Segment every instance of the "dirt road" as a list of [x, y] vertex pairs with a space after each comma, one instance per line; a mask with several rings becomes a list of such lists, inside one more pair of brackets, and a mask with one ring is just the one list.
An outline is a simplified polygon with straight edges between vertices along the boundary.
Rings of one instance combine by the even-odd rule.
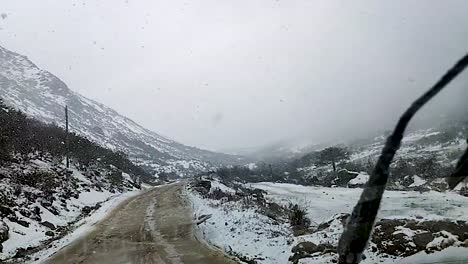
[[196, 240], [193, 235], [190, 209], [185, 203], [180, 195], [184, 184], [179, 183], [156, 188], [124, 202], [99, 223], [94, 230], [77, 241], [58, 252], [44, 263], [50, 264], [83, 263], [116, 264], [120, 263], [143, 264], [179, 264], [183, 263], [192, 264], [221, 264], [226, 263], [233, 264], [236, 263], [228, 259], [221, 253], [213, 250]]

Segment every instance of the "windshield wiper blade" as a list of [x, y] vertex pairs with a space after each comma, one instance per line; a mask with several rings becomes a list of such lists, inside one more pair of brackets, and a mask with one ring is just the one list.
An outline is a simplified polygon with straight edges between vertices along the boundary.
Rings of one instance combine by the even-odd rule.
[[[404, 133], [409, 122], [416, 113], [454, 79], [468, 66], [468, 53], [460, 60], [431, 88], [414, 102], [402, 115], [393, 132], [388, 138], [373, 172], [370, 177], [365, 187], [357, 204], [354, 208], [338, 244], [339, 264], [355, 264], [361, 261], [362, 254], [366, 247], [371, 234], [386, 186], [389, 175], [389, 168], [397, 150], [399, 149]], [[465, 162], [459, 169], [464, 169], [467, 167]]]

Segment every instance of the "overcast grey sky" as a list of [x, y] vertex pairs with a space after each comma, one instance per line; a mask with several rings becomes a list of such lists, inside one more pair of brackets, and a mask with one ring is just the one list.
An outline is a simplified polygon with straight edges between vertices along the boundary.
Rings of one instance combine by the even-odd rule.
[[[0, 12], [8, 16], [0, 21], [0, 45], [26, 55], [41, 67], [50, 71], [66, 82], [71, 89], [114, 108], [148, 128], [186, 144], [213, 149], [238, 148], [267, 144], [281, 139], [304, 138], [312, 142], [358, 135], [367, 132], [389, 128], [412, 99], [430, 86], [456, 60], [468, 51], [468, 1], [406, 1], [389, 1], [201, 0], [196, 1], [114, 0], [88, 1], [40, 0], [0, 0]], [[468, 93], [466, 74], [429, 107], [450, 107], [453, 100], [466, 100]]]

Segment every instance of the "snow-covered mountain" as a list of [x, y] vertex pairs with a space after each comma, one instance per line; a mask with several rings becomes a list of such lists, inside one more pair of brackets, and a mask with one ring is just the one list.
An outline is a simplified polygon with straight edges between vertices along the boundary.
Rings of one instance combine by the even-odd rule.
[[96, 142], [111, 149], [124, 151], [139, 164], [157, 173], [164, 172], [174, 172], [180, 175], [185, 176], [195, 172], [208, 169], [220, 164], [234, 164], [242, 162], [242, 158], [238, 156], [216, 153], [184, 145], [162, 136], [141, 126], [112, 109], [72, 91], [65, 83], [51, 73], [39, 68], [25, 56], [10, 51], [0, 46], [0, 97], [6, 104], [16, 108], [37, 119], [49, 123], [56, 123], [63, 127], [64, 119], [64, 108], [66, 104], [69, 109], [71, 132], [83, 135]]

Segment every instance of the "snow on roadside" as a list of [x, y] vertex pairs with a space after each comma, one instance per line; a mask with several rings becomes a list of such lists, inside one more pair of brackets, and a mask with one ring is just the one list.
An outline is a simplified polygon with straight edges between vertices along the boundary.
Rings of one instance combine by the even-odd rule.
[[[16, 161], [0, 167], [3, 176], [0, 180], [0, 197], [1, 203], [0, 223], [5, 224], [8, 228], [7, 236], [2, 238], [0, 246], [0, 262], [7, 262], [14, 258], [18, 261], [25, 261], [31, 259], [31, 256], [53, 245], [58, 248], [58, 241], [62, 241], [64, 235], [68, 236], [70, 231], [75, 229], [94, 219], [98, 219], [100, 212], [104, 211], [120, 199], [133, 195], [140, 191], [131, 180], [129, 175], [123, 173], [123, 178], [120, 183], [111, 183], [106, 176], [118, 170], [114, 168], [101, 168], [89, 167], [85, 170], [81, 171], [76, 168], [66, 169], [63, 164], [54, 161], [47, 156], [32, 154], [27, 158], [20, 158]], [[18, 177], [36, 177], [37, 182], [24, 180]]]
[[[49, 245], [49, 249], [40, 252], [31, 256], [31, 259], [47, 257], [56, 251], [88, 231], [96, 223], [104, 217], [107, 212], [116, 207], [119, 203], [128, 198], [139, 194], [141, 190], [129, 191], [131, 192], [113, 194], [107, 191], [101, 192], [94, 191], [87, 193], [81, 193], [78, 199], [72, 198], [71, 205], [68, 211], [64, 211], [58, 216], [51, 213], [40, 205], [42, 220], [47, 221], [57, 226], [62, 226], [75, 219], [81, 213], [81, 209], [86, 206], [93, 206], [101, 202], [101, 207], [87, 217], [79, 221], [72, 226], [76, 229], [71, 233]], [[47, 231], [46, 227], [35, 221], [31, 221], [30, 226], [25, 227], [4, 218], [5, 223], [10, 227], [10, 238], [3, 243], [3, 251], [2, 255], [5, 257], [10, 256], [19, 248], [24, 248], [38, 246], [48, 237], [43, 234]]]
[[33, 264], [37, 264], [41, 263], [49, 257], [55, 253], [75, 240], [88, 233], [92, 231], [96, 223], [97, 223], [106, 217], [106, 215], [124, 201], [141, 193], [141, 190], [137, 190], [110, 196], [102, 203], [100, 208], [93, 213], [87, 217], [77, 222], [74, 226], [75, 229], [70, 233], [62, 238], [53, 242], [49, 245], [47, 249], [41, 251], [31, 256], [32, 261], [26, 261], [25, 263]]
[[[240, 201], [234, 202], [222, 202], [218, 200], [210, 200], [204, 199], [190, 190], [186, 190], [186, 195], [191, 204], [195, 219], [208, 215], [211, 216], [206, 222], [195, 226], [195, 234], [201, 240], [207, 241], [209, 245], [217, 247], [231, 255], [235, 256], [237, 255], [257, 261], [257, 263], [274, 264], [282, 264], [287, 263], [290, 254], [292, 243], [291, 236], [291, 232], [287, 224], [277, 224], [271, 219], [264, 215], [257, 213], [255, 209], [243, 206]], [[220, 188], [229, 190], [230, 188], [218, 182], [214, 184], [218, 189], [221, 185], [225, 186]]]

